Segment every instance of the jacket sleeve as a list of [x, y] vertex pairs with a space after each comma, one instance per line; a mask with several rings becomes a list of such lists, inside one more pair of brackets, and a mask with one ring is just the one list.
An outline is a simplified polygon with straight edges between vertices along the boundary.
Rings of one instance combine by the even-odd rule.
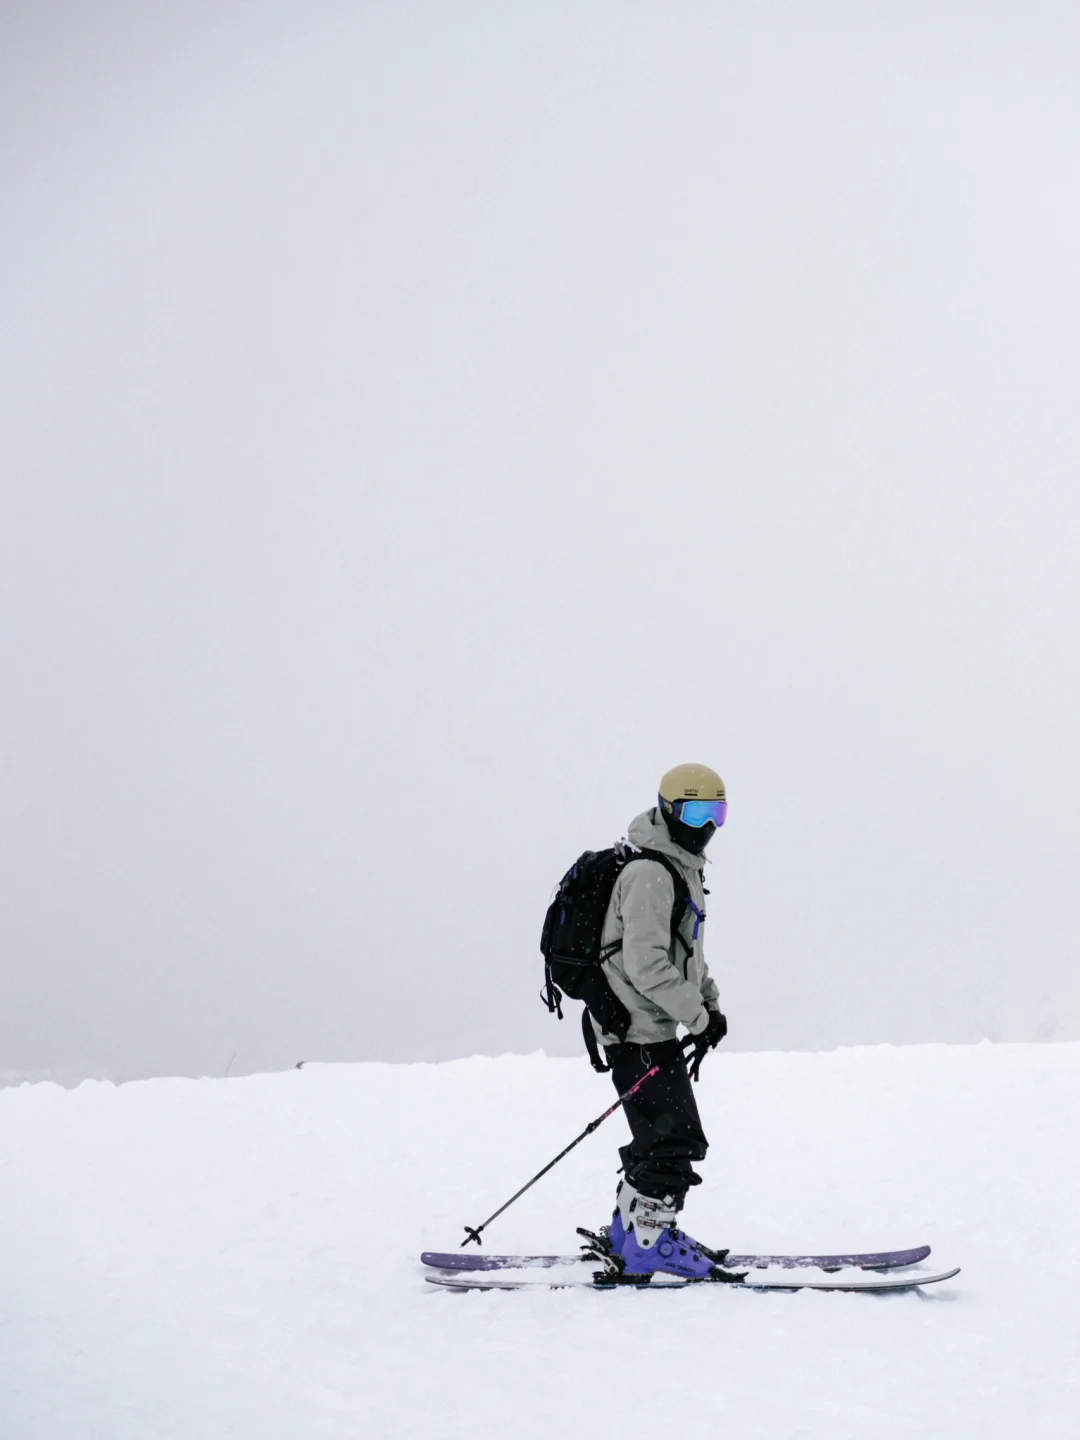
[[720, 1011], [718, 988], [711, 974], [702, 954], [701, 960], [702, 968], [702, 976], [701, 993], [705, 1005], [712, 1010]]
[[701, 992], [693, 982], [687, 980], [670, 958], [671, 917], [674, 900], [674, 884], [664, 867], [655, 862], [639, 861], [627, 867], [619, 879], [618, 909], [623, 924], [621, 966], [631, 986], [661, 1010], [696, 1034], [706, 1027], [708, 1019]]

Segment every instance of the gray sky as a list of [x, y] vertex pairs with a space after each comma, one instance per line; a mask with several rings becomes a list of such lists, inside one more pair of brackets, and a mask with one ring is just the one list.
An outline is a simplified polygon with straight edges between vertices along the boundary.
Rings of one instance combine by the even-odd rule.
[[712, 847], [709, 953], [738, 1047], [816, 1047], [867, 1040], [1080, 1037], [1077, 563], [1080, 305], [1080, 21], [1069, 4], [147, 4], [96, 4], [6, 4], [0, 19], [0, 665], [3, 677], [0, 1071], [69, 1065], [118, 1075], [281, 1066], [300, 1058], [405, 1060], [580, 1044], [540, 1008], [537, 933], [553, 882], [580, 849], [614, 841], [672, 763], [712, 763], [729, 783], [730, 821]]

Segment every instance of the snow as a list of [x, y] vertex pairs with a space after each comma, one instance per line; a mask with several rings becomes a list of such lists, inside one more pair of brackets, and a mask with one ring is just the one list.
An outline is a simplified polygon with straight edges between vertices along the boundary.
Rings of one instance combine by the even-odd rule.
[[[423, 1283], [419, 1250], [457, 1246], [465, 1223], [477, 1224], [611, 1102], [608, 1084], [583, 1062], [531, 1056], [408, 1066], [338, 1065], [236, 1079], [28, 1085], [0, 1092], [0, 1432], [6, 1440], [318, 1440], [358, 1436], [477, 1440], [481, 1437], [735, 1437], [740, 1440], [1074, 1437], [1080, 1432], [1080, 1253], [1073, 1239], [1080, 1174], [1075, 1135], [1080, 1103], [1080, 1045], [978, 1045], [712, 1055], [698, 1087], [712, 1150], [684, 1221], [708, 1243], [762, 1250], [877, 1248], [933, 1243], [932, 1265], [961, 1264], [961, 1275], [931, 1290], [896, 1296], [758, 1294], [709, 1288], [644, 1295], [624, 1292], [448, 1293]], [[566, 1250], [576, 1224], [606, 1220], [624, 1122], [616, 1115], [491, 1228], [491, 1250]]]

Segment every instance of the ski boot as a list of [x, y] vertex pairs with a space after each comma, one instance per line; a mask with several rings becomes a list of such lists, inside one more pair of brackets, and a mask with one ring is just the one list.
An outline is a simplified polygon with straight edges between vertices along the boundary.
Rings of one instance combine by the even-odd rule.
[[685, 1279], [741, 1283], [746, 1275], [725, 1270], [721, 1263], [728, 1251], [710, 1251], [676, 1227], [677, 1207], [672, 1196], [660, 1198], [643, 1195], [623, 1179], [617, 1193], [617, 1204], [607, 1238], [611, 1260], [617, 1266], [620, 1278], [625, 1281], [634, 1278], [645, 1279], [657, 1272], [669, 1273]]
[[[629, 1217], [634, 1210], [638, 1194], [625, 1180], [620, 1180], [617, 1187], [616, 1206], [610, 1226], [602, 1229], [600, 1234], [606, 1237], [609, 1250], [615, 1254], [620, 1254], [630, 1222]], [[716, 1251], [710, 1250], [681, 1230], [675, 1229], [680, 1243], [700, 1252], [716, 1263], [721, 1263], [728, 1254], [727, 1249]]]

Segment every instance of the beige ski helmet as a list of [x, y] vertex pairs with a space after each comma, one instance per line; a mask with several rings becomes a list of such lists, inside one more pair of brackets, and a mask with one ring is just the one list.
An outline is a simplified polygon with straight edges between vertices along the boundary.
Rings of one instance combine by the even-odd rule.
[[690, 799], [726, 801], [726, 791], [722, 778], [708, 766], [694, 763], [677, 765], [664, 775], [659, 784], [659, 797], [666, 810], [670, 811], [674, 801]]

